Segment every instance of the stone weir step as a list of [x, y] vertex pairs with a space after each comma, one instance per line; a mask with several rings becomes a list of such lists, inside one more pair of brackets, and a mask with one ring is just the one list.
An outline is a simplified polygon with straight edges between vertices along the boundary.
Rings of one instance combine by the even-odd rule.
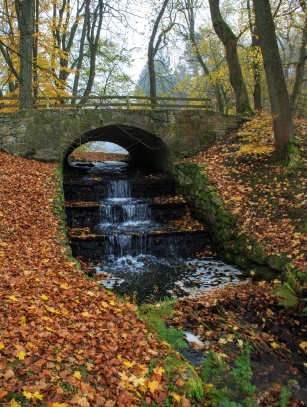
[[93, 233], [87, 228], [83, 229], [78, 229], [78, 234], [76, 229], [72, 229], [69, 234], [72, 251], [73, 256], [77, 257], [86, 262], [90, 260], [95, 261], [100, 261], [106, 258], [111, 254], [118, 258], [127, 255], [135, 256], [141, 254], [153, 255], [158, 257], [171, 258], [187, 258], [203, 251], [206, 246], [210, 243], [210, 237], [207, 230], [174, 230], [166, 229], [145, 231], [136, 233], [127, 231], [125, 234], [113, 234]]
[[[108, 187], [110, 180], [96, 176], [95, 178], [91, 177], [74, 180], [68, 178], [64, 179], [65, 200], [70, 201], [101, 201], [108, 197]], [[176, 181], [172, 178], [138, 178], [134, 179], [132, 177], [129, 181], [131, 190], [131, 198], [150, 198], [158, 196], [175, 194]]]
[[[98, 202], [67, 202], [66, 205], [67, 226], [73, 228], [93, 227], [101, 222], [101, 212], [106, 204], [102, 204]], [[182, 201], [174, 202], [157, 203], [147, 199], [145, 203], [148, 207], [150, 211], [150, 217], [153, 222], [161, 223], [167, 220], [167, 221], [179, 219], [186, 215], [188, 208], [186, 203]], [[110, 205], [110, 209], [117, 222], [124, 222], [123, 215], [123, 205], [115, 202]]]

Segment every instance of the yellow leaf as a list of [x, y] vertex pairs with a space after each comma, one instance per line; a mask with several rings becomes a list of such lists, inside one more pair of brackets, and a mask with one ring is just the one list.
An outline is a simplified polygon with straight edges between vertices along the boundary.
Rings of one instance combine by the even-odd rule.
[[133, 366], [135, 362], [124, 361], [123, 364], [128, 367], [133, 367]]
[[145, 381], [145, 379], [143, 378], [139, 378], [134, 375], [132, 375], [129, 377], [129, 381], [133, 383], [134, 387], [138, 387], [140, 385], [144, 385]]
[[117, 356], [117, 359], [121, 359], [122, 357], [119, 353]]
[[71, 287], [67, 284], [69, 283], [64, 283], [60, 285], [60, 288], [67, 290]]
[[68, 407], [68, 404], [64, 403], [52, 403], [51, 407]]
[[153, 368], [153, 372], [158, 375], [162, 376], [162, 375], [165, 371], [161, 366], [159, 367], [157, 366], [154, 370]]
[[30, 342], [27, 342], [26, 346], [28, 346], [30, 348], [35, 348], [37, 347]]
[[220, 338], [218, 342], [221, 344], [226, 344], [227, 342], [227, 340], [223, 338]]
[[45, 306], [45, 307], [49, 312], [53, 313], [60, 314], [60, 311], [55, 309], [54, 307]]
[[10, 407], [21, 407], [21, 404], [17, 403], [14, 398], [13, 398], [10, 403], [9, 406]]
[[272, 348], [275, 349], [280, 347], [279, 344], [275, 343], [277, 342], [272, 342], [271, 345]]
[[70, 312], [65, 308], [62, 308], [61, 310], [61, 314], [65, 316], [66, 315]]
[[239, 339], [237, 342], [237, 343], [239, 347], [243, 347], [243, 340]]
[[129, 379], [129, 378], [126, 374], [125, 372], [118, 372], [119, 376], [120, 376], [122, 381], [128, 381]]
[[227, 359], [228, 357], [226, 354], [222, 353], [217, 353], [216, 356], [219, 361], [220, 361], [224, 358]]
[[43, 395], [39, 393], [36, 391], [33, 393], [33, 398], [35, 398], [41, 400], [43, 399]]
[[22, 326], [26, 326], [26, 317], [24, 316], [22, 316], [20, 321], [19, 322], [20, 325]]
[[173, 392], [169, 394], [173, 397], [173, 399], [178, 402], [179, 402], [181, 398], [180, 399], [180, 395], [176, 394], [178, 393]]
[[88, 291], [87, 294], [91, 296], [96, 296], [95, 293], [91, 292], [93, 291]]
[[304, 341], [300, 343], [299, 345], [307, 354], [307, 342], [305, 341]]
[[171, 346], [168, 342], [164, 341], [162, 341], [162, 344], [170, 348]]
[[101, 305], [100, 309], [103, 310], [104, 308], [108, 308], [108, 304], [106, 302], [102, 301], [101, 304]]
[[276, 285], [281, 283], [281, 281], [277, 279], [276, 278], [273, 282], [275, 285], [276, 283]]
[[2, 350], [5, 346], [3, 342], [0, 342], [0, 350]]
[[50, 298], [44, 294], [42, 296], [41, 294], [41, 299], [45, 300], [46, 301]]
[[25, 356], [26, 356], [26, 352], [22, 351], [19, 351], [16, 356], [20, 359], [18, 360], [24, 360]]
[[22, 395], [28, 399], [31, 399], [32, 397], [32, 393], [24, 391], [22, 394], [24, 394]]
[[115, 305], [115, 303], [112, 299], [110, 302], [109, 300], [109, 304], [113, 306]]
[[10, 300], [18, 302], [19, 301], [16, 297], [12, 295], [12, 296], [7, 297], [10, 299]]
[[72, 376], [78, 379], [81, 379], [81, 375], [80, 371], [75, 371], [74, 375]]
[[150, 391], [152, 394], [157, 390], [158, 390], [160, 386], [158, 381], [156, 380], [154, 380], [148, 383], [148, 387]]
[[83, 312], [82, 315], [88, 317], [89, 317], [92, 315], [90, 314], [86, 311], [87, 312]]

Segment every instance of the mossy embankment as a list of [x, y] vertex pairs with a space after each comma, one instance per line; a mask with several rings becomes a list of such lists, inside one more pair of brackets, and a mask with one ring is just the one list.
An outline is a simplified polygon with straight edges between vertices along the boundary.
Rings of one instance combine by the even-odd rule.
[[295, 168], [289, 166], [277, 160], [272, 143], [273, 138], [270, 119], [258, 118], [246, 124], [240, 129], [198, 155], [183, 162], [176, 163], [174, 171], [179, 184], [179, 189], [189, 201], [197, 217], [209, 225], [215, 250], [219, 256], [227, 262], [233, 263], [246, 270], [250, 271], [252, 276], [269, 280], [279, 277], [289, 271], [295, 271], [301, 280], [302, 284], [306, 283], [306, 250], [307, 246], [306, 193], [306, 152], [307, 148], [306, 135], [307, 123], [303, 121], [296, 121], [296, 138], [300, 153], [300, 157]]

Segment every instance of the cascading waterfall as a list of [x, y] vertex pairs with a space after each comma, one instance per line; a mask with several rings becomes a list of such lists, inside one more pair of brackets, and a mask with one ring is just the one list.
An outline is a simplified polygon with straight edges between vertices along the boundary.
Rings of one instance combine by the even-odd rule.
[[98, 274], [102, 275], [101, 283], [123, 295], [136, 295], [139, 302], [153, 298], [160, 299], [167, 295], [185, 295], [196, 296], [208, 288], [240, 281], [245, 278], [241, 271], [216, 259], [200, 254], [210, 238], [202, 225], [194, 224], [192, 229], [183, 221], [180, 228], [180, 222], [188, 213], [187, 203], [171, 199], [175, 195], [174, 180], [164, 174], [146, 177], [144, 173], [136, 172], [125, 163], [107, 162], [91, 164], [87, 170], [82, 162], [82, 169], [76, 170], [83, 175], [77, 183], [73, 174], [65, 178], [66, 199], [74, 203], [67, 206], [68, 223], [71, 228], [70, 236], [73, 254], [94, 266]]
[[130, 183], [126, 180], [112, 180], [114, 181], [109, 181], [108, 188], [108, 198], [112, 199], [121, 200], [129, 198], [131, 195], [131, 190]]
[[[146, 253], [146, 231], [145, 227], [149, 225], [151, 220], [151, 212], [149, 206], [140, 199], [133, 199], [131, 196], [131, 187], [128, 180], [113, 180], [109, 182], [107, 189], [108, 194], [107, 197], [100, 207], [100, 227], [108, 232], [106, 236], [106, 254], [109, 259], [121, 258], [128, 255], [136, 255]], [[132, 233], [127, 229], [133, 227], [133, 231], [138, 233]]]

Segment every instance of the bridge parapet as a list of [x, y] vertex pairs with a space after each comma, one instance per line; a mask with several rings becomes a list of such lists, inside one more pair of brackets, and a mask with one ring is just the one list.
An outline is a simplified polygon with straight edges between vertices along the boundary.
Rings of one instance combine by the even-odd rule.
[[134, 156], [141, 155], [144, 162], [158, 168], [170, 169], [172, 162], [186, 156], [191, 156], [218, 138], [224, 137], [232, 130], [238, 127], [241, 118], [234, 116], [230, 116], [209, 110], [191, 109], [187, 110], [171, 109], [138, 110], [110, 109], [69, 109], [26, 110], [4, 114], [0, 114], [0, 150], [12, 154], [42, 161], [55, 162], [62, 162], [72, 150], [88, 141], [95, 141], [99, 140], [113, 142], [125, 148]]

